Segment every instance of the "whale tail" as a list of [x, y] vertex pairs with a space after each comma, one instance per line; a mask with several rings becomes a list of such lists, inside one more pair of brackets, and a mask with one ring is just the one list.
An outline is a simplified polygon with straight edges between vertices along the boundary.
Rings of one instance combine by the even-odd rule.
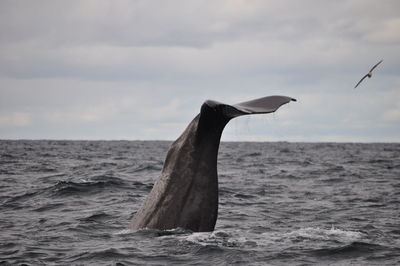
[[208, 100], [201, 107], [200, 113], [190, 123], [182, 134], [171, 146], [166, 157], [162, 172], [143, 204], [132, 219], [131, 229], [150, 228], [155, 228], [163, 230], [181, 227], [196, 232], [214, 231], [218, 213], [218, 187], [217, 158], [221, 135], [226, 124], [233, 118], [244, 115], [270, 113], [276, 111], [281, 105], [296, 100], [285, 96], [271, 96], [231, 105], [224, 104], [216, 101]]
[[204, 104], [214, 109], [220, 109], [220, 111], [226, 118], [231, 119], [240, 116], [244, 115], [257, 114], [264, 114], [274, 112], [281, 106], [292, 101], [296, 101], [296, 99], [290, 97], [284, 96], [268, 96], [253, 100], [231, 105], [224, 104], [216, 101], [211, 100], [207, 100]]

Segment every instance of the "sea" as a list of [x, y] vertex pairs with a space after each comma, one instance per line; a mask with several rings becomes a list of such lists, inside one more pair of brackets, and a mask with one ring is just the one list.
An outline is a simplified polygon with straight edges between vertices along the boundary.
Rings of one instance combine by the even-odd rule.
[[151, 229], [129, 230], [130, 220], [148, 194], [162, 169], [164, 160], [171, 143], [167, 141], [91, 141], [37, 140], [0, 140], [0, 265], [255, 265], [400, 265], [400, 143], [302, 143], [280, 142], [221, 142], [218, 161], [219, 183], [219, 215], [214, 232], [193, 232], [180, 228], [164, 231]]

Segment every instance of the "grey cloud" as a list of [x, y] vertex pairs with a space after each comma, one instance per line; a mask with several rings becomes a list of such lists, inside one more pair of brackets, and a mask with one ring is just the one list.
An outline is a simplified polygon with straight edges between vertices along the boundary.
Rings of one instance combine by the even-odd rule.
[[[390, 0], [378, 4], [374, 1], [204, 1], [0, 1], [0, 122], [3, 126], [0, 137], [14, 137], [111, 138], [122, 136], [133, 138], [174, 138], [198, 111], [203, 100], [210, 98], [231, 103], [271, 94], [287, 94], [300, 100], [295, 106], [280, 110], [276, 115], [276, 129], [264, 129], [265, 123], [253, 127], [255, 131], [237, 135], [228, 129], [226, 137], [230, 139], [278, 139], [280, 134], [291, 140], [352, 139], [371, 139], [380, 134], [387, 139], [395, 139], [399, 106], [393, 104], [398, 97], [400, 60], [398, 30], [400, 2]], [[377, 59], [385, 60], [372, 78], [356, 91], [351, 90], [357, 80]], [[365, 113], [366, 97], [370, 97], [380, 104], [373, 109], [374, 116]], [[358, 105], [346, 100], [349, 94], [359, 93], [360, 99], [352, 98]], [[379, 125], [371, 135], [365, 133], [370, 125]], [[315, 95], [311, 102], [309, 95]]]
[[159, 46], [188, 46], [199, 47], [211, 45], [216, 42], [244, 38], [253, 38], [305, 39], [314, 34], [332, 34], [339, 29], [348, 30], [353, 34], [357, 31], [365, 31], [383, 18], [381, 10], [386, 18], [397, 17], [394, 6], [400, 7], [396, 1], [386, 1], [377, 9], [372, 7], [372, 2], [342, 1], [329, 2], [311, 1], [302, 2], [284, 1], [278, 5], [276, 1], [164, 1], [25, 1], [2, 1], [1, 6], [0, 17], [0, 28], [3, 33], [0, 37], [1, 42], [20, 42], [33, 41], [48, 45], [64, 46], [86, 44], [102, 44], [129, 46], [142, 46], [146, 45]]

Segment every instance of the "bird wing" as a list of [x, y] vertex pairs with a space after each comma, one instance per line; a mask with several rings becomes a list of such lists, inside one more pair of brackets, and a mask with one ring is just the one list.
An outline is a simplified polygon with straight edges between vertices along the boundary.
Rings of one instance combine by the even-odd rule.
[[362, 79], [358, 82], [354, 88], [356, 88], [368, 75], [367, 73], [366, 75], [362, 77]]
[[383, 60], [380, 60], [378, 63], [373, 66], [369, 72], [372, 72], [379, 64], [383, 62]]

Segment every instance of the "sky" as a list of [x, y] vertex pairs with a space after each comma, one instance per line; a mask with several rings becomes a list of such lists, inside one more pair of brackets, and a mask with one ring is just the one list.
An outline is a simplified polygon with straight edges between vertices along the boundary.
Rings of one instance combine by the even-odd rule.
[[[222, 141], [354, 142], [400, 142], [400, 0], [348, 0], [328, 1], [308, 0], [300, 1], [278, 0], [150, 0], [36, 1], [2, 0], [0, 4], [0, 139], [143, 140], [175, 140], [199, 112], [201, 104], [208, 99], [231, 104], [271, 95], [286, 95], [298, 100], [283, 106], [273, 114], [246, 116], [234, 119], [227, 126], [222, 136]], [[382, 59], [383, 63], [375, 69], [372, 78], [366, 79], [354, 90], [355, 83], [376, 63]]]

